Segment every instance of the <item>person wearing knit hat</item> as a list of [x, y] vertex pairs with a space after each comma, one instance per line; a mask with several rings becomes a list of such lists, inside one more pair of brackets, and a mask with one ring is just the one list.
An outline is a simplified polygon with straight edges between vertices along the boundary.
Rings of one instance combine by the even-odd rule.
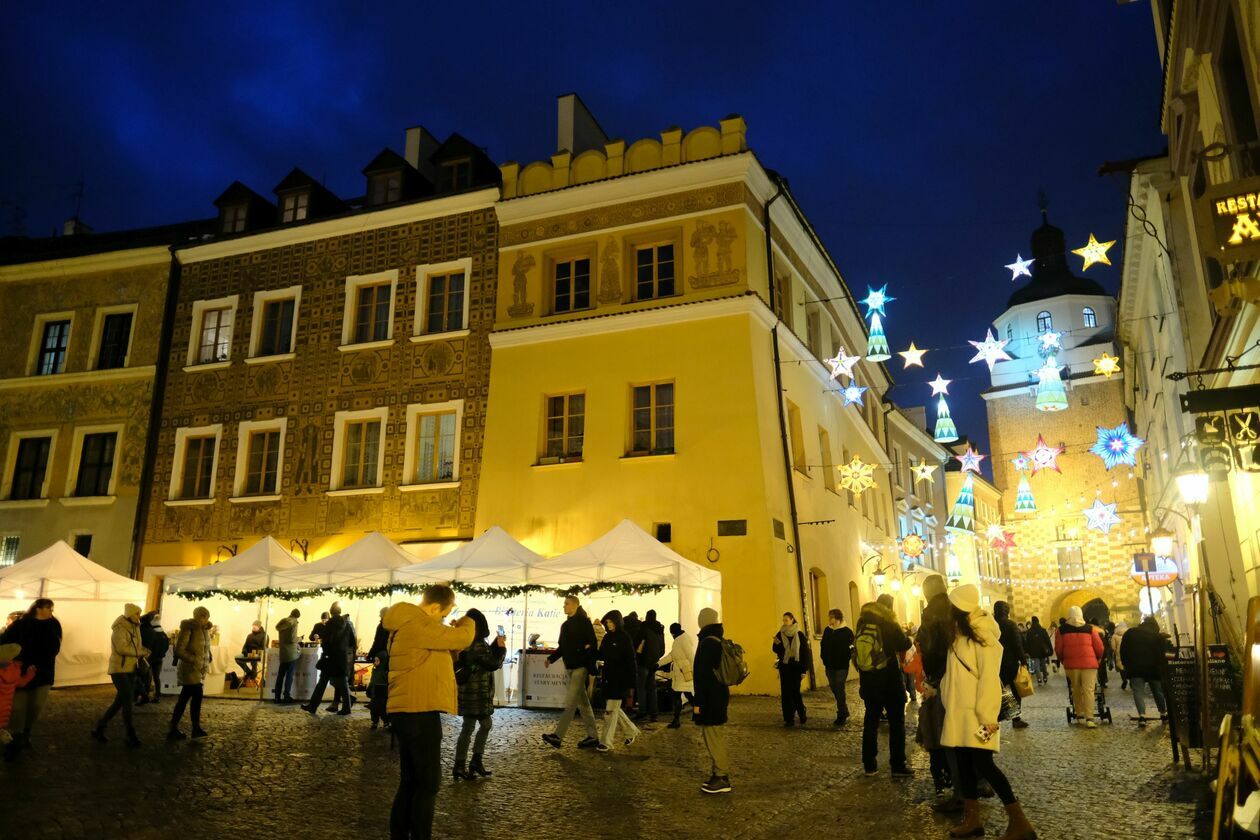
[[854, 663], [859, 672], [859, 694], [864, 704], [862, 748], [862, 764], [867, 777], [877, 775], [878, 736], [881, 716], [888, 720], [890, 768], [894, 778], [909, 778], [912, 774], [906, 762], [905, 747], [905, 708], [907, 699], [899, 659], [899, 655], [910, 649], [911, 642], [892, 610], [882, 597], [862, 607], [855, 628], [855, 648]]
[[711, 765], [711, 778], [701, 786], [702, 793], [717, 794], [730, 792], [729, 763], [725, 733], [722, 727], [726, 724], [729, 701], [729, 689], [718, 677], [718, 669], [722, 661], [724, 632], [716, 610], [706, 607], [699, 611], [698, 622], [700, 629], [693, 669], [694, 692], [693, 697], [693, 720], [700, 728]]
[[204, 679], [209, 667], [211, 652], [209, 635], [210, 613], [206, 607], [198, 606], [193, 613], [193, 618], [181, 621], [174, 647], [174, 654], [177, 665], [177, 677], [181, 690], [170, 720], [168, 735], [168, 740], [182, 740], [187, 737], [178, 727], [185, 709], [191, 705], [192, 737], [197, 738], [205, 737], [208, 733], [201, 727], [201, 711]]
[[1003, 804], [1008, 814], [1008, 826], [1003, 840], [1035, 840], [1036, 835], [1006, 777], [993, 761], [1000, 746], [999, 720], [1002, 704], [1002, 688], [1000, 674], [1002, 655], [998, 625], [989, 613], [980, 608], [980, 592], [974, 584], [957, 586], [947, 595], [951, 606], [952, 636], [940, 692], [945, 709], [941, 740], [943, 747], [954, 749], [959, 775], [958, 783], [963, 802], [963, 821], [949, 831], [950, 837], [975, 837], [984, 835], [984, 823], [980, 813], [978, 794], [979, 779], [987, 780]]
[[123, 614], [115, 619], [112, 625], [111, 652], [108, 671], [116, 691], [115, 698], [91, 732], [91, 736], [100, 743], [106, 743], [105, 727], [118, 712], [122, 712], [128, 746], [139, 747], [140, 743], [134, 728], [132, 715], [137, 669], [148, 664], [146, 658], [150, 651], [142, 645], [139, 624], [142, 609], [137, 604], [128, 603], [124, 607]]
[[1082, 722], [1086, 728], [1093, 729], [1098, 725], [1093, 720], [1096, 687], [1099, 663], [1105, 652], [1105, 645], [1097, 628], [1085, 622], [1081, 607], [1074, 605], [1069, 608], [1066, 622], [1060, 629], [1055, 646], [1055, 652], [1066, 671], [1075, 717]]
[[920, 628], [914, 641], [920, 650], [924, 672], [924, 700], [919, 712], [919, 739], [929, 754], [929, 764], [936, 794], [943, 797], [932, 805], [938, 813], [957, 813], [963, 809], [963, 802], [959, 793], [959, 779], [953, 751], [939, 744], [944, 722], [944, 707], [939, 694], [941, 681], [945, 674], [949, 649], [953, 636], [952, 606], [948, 596], [945, 578], [937, 573], [925, 577], [922, 587], [927, 602], [921, 614]]

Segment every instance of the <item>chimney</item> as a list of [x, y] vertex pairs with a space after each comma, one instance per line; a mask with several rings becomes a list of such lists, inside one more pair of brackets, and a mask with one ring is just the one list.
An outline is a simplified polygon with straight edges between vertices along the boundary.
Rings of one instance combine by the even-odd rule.
[[608, 138], [594, 117], [576, 93], [568, 93], [557, 98], [557, 152], [568, 151], [575, 156], [589, 149], [602, 149], [607, 142]]
[[436, 173], [435, 168], [430, 158], [439, 146], [438, 140], [422, 126], [414, 126], [406, 130], [404, 157], [409, 164], [418, 170], [432, 183], [436, 183]]
[[62, 234], [65, 236], [71, 236], [84, 235], [94, 233], [91, 227], [76, 217], [64, 221]]

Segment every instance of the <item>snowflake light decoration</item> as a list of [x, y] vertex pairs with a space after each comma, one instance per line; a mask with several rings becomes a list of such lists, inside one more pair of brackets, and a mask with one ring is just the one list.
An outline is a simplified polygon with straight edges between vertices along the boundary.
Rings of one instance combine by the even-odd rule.
[[1116, 512], [1117, 503], [1104, 504], [1100, 498], [1096, 498], [1092, 506], [1084, 510], [1087, 528], [1096, 530], [1108, 536], [1112, 527], [1121, 523], [1122, 519]]
[[850, 356], [844, 347], [839, 347], [836, 356], [831, 359], [827, 359], [826, 362], [831, 372], [831, 378], [836, 379], [842, 374], [851, 379], [853, 378], [853, 368], [860, 360], [861, 356]]
[[969, 445], [963, 455], [954, 456], [956, 460], [960, 462], [962, 471], [969, 472], [980, 473], [980, 462], [988, 456], [980, 454]]
[[868, 317], [873, 313], [877, 313], [881, 315], [886, 315], [884, 305], [896, 299], [887, 295], [887, 283], [879, 290], [875, 290], [868, 285], [868, 295], [862, 302], [867, 308], [866, 316]]
[[1110, 356], [1105, 350], [1100, 357], [1092, 360], [1094, 365], [1094, 373], [1098, 375], [1102, 375], [1109, 379], [1115, 374], [1120, 372], [1119, 357]]
[[995, 364], [1000, 361], [1011, 360], [1011, 356], [1003, 349], [1010, 340], [1004, 339], [996, 339], [991, 329], [987, 329], [984, 341], [969, 341], [977, 351], [976, 355], [968, 361], [972, 363], [983, 360], [988, 366], [989, 371], [992, 372]]
[[1091, 231], [1087, 244], [1081, 248], [1073, 250], [1072, 253], [1082, 257], [1083, 261], [1082, 271], [1086, 270], [1096, 263], [1111, 265], [1106, 251], [1115, 244], [1114, 240], [1100, 243]]
[[841, 391], [844, 406], [855, 404], [861, 407], [864, 405], [862, 395], [869, 388], [852, 383]]
[[858, 496], [866, 490], [874, 486], [874, 465], [865, 463], [855, 454], [850, 462], [839, 467], [840, 477], [839, 483], [841, 488]]
[[900, 542], [900, 550], [902, 554], [910, 558], [915, 559], [921, 557], [926, 549], [926, 543], [922, 537], [915, 533], [911, 533], [902, 538]]
[[1046, 332], [1040, 333], [1038, 337], [1039, 345], [1039, 351], [1043, 354], [1054, 351], [1061, 350], [1061, 341], [1062, 333], [1054, 330], [1047, 330]]
[[1136, 466], [1136, 452], [1145, 442], [1131, 433], [1126, 423], [1122, 423], [1113, 429], [1097, 427], [1097, 441], [1088, 451], [1101, 457], [1108, 471], [1119, 465]]
[[1043, 469], [1051, 469], [1061, 474], [1061, 469], [1057, 463], [1057, 457], [1064, 451], [1062, 446], [1052, 447], [1046, 443], [1043, 436], [1039, 434], [1035, 448], [1029, 452], [1025, 453], [1031, 463], [1033, 476]]
[[1017, 253], [1017, 257], [1014, 263], [1004, 266], [1012, 272], [1011, 282], [1013, 282], [1022, 276], [1032, 277], [1030, 266], [1034, 263], [1034, 259], [1023, 259], [1021, 254]]

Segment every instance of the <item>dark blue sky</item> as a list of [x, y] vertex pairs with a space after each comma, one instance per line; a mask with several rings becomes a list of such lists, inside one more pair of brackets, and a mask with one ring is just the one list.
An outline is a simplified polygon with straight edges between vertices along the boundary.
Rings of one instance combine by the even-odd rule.
[[[486, 148], [495, 161], [540, 159], [554, 151], [554, 95], [579, 91], [609, 134], [633, 140], [675, 124], [688, 129], [739, 112], [749, 124], [749, 141], [763, 162], [785, 176], [859, 298], [869, 285], [889, 284], [888, 334], [893, 347], [966, 347], [928, 354], [926, 374], [913, 369], [893, 395], [901, 404], [925, 403], [936, 370], [953, 379], [951, 406], [960, 432], [985, 441], [982, 365], [967, 366], [966, 339], [979, 339], [1013, 289], [1006, 269], [1038, 223], [1037, 190], [1048, 190], [1051, 216], [1077, 248], [1092, 230], [1101, 239], [1122, 239], [1127, 180], [1095, 175], [1101, 162], [1157, 153], [1166, 145], [1158, 129], [1160, 76], [1149, 4], [1085, 0], [988, 2], [637, 4], [614, 14], [596, 14], [591, 4], [402, 4], [390, 11], [326, 2], [268, 3], [268, 10], [235, 15], [188, 12], [185, 4], [35, 4], [11, 5], [0, 40], [0, 90], [5, 127], [0, 134], [0, 232], [13, 233], [14, 204], [24, 210], [26, 234], [45, 235], [74, 213], [76, 182], [86, 184], [81, 217], [100, 231], [213, 215], [212, 200], [235, 178], [266, 194], [297, 164], [345, 197], [362, 194], [361, 168], [386, 144], [401, 150], [404, 127], [422, 123], [441, 138], [456, 130]], [[1114, 292], [1119, 268], [1095, 268], [1088, 273]]]

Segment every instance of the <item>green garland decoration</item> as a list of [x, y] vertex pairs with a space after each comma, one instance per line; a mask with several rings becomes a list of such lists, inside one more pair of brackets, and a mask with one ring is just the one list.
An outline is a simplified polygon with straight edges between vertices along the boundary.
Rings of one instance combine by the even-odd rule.
[[[321, 587], [299, 591], [291, 591], [269, 587], [255, 590], [241, 590], [221, 589], [174, 593], [185, 600], [196, 601], [214, 597], [222, 597], [235, 601], [253, 601], [264, 598], [276, 598], [289, 601], [332, 595], [345, 598], [374, 598], [398, 594], [419, 595], [429, 584], [415, 583], [393, 583], [374, 587]], [[610, 582], [598, 582], [562, 588], [533, 584], [494, 586], [475, 586], [456, 581], [447, 583], [457, 594], [471, 597], [513, 599], [528, 594], [544, 593], [559, 597], [607, 592], [617, 595], [638, 596], [656, 594], [669, 587], [664, 584], [641, 584]]]

